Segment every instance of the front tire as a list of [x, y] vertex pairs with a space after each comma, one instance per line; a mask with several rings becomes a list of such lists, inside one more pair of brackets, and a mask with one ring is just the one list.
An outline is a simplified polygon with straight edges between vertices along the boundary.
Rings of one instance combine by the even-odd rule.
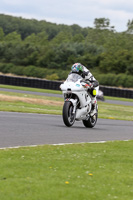
[[73, 105], [70, 101], [66, 101], [64, 104], [63, 109], [63, 120], [65, 125], [69, 127], [73, 125], [75, 121], [75, 112], [73, 115], [73, 110], [74, 106]]
[[93, 128], [96, 124], [98, 116], [98, 113], [97, 113], [92, 116], [90, 116], [88, 120], [83, 120], [83, 123], [85, 127], [89, 128]]

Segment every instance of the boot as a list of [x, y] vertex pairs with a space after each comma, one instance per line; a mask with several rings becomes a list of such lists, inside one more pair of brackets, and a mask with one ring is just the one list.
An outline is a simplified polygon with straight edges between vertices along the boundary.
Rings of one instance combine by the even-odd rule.
[[90, 114], [92, 116], [97, 113], [98, 109], [97, 101], [96, 98], [93, 98], [92, 101], [92, 108]]

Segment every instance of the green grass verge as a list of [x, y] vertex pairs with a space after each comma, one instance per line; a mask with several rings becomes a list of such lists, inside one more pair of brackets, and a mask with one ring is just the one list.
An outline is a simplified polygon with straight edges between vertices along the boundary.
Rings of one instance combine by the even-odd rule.
[[23, 102], [19, 101], [15, 102], [11, 102], [1, 101], [0, 104], [0, 111], [17, 112], [30, 113], [47, 114], [52, 114], [61, 115], [62, 111], [61, 106], [43, 105], [28, 103]]
[[[40, 89], [34, 88], [22, 87], [16, 86], [4, 85], [0, 84], [0, 88], [13, 89], [17, 90], [30, 91], [36, 92], [49, 93], [58, 94], [62, 94], [62, 92], [60, 91], [54, 90]], [[133, 102], [133, 99], [124, 98], [114, 97], [105, 96], [105, 99], [112, 100], [117, 100], [124, 101]]]
[[[35, 95], [25, 94], [10, 92], [0, 92], [1, 94], [8, 95], [9, 97], [9, 101], [0, 101], [0, 111], [22, 112], [32, 113], [49, 114], [54, 114], [61, 115], [62, 113], [63, 102], [63, 98], [55, 97], [51, 97]], [[99, 111], [99, 118], [111, 119], [124, 120], [128, 120], [133, 121], [133, 106], [118, 105], [105, 103], [105, 102], [98, 101]], [[40, 104], [38, 100], [38, 103], [30, 103], [22, 102], [21, 100], [17, 101], [10, 101], [10, 96], [14, 96], [28, 98], [42, 100], [56, 101], [55, 102], [59, 101], [62, 103], [59, 105], [54, 105]]]
[[98, 102], [99, 108], [99, 118], [112, 119], [120, 120], [124, 120], [133, 121], [133, 106], [128, 106], [120, 105], [110, 104], [102, 102]]
[[43, 99], [47, 100], [62, 101], [63, 103], [64, 99], [60, 97], [52, 97], [48, 96], [34, 95], [25, 93], [21, 93], [11, 92], [0, 91], [0, 95], [1, 94], [12, 96], [22, 97], [29, 98]]
[[[18, 112], [31, 113], [48, 114], [52, 114], [61, 115], [62, 113], [62, 107], [64, 106], [44, 105], [36, 104], [21, 102], [22, 101], [12, 102], [1, 101], [0, 104], [0, 111]], [[99, 108], [99, 118], [109, 119], [124, 120], [133, 121], [133, 108], [132, 106], [128, 106], [109, 104], [101, 102], [98, 102]]]
[[105, 96], [105, 100], [113, 100], [124, 101], [133, 102], [133, 99], [123, 98], [117, 97], [113, 97]]
[[103, 199], [111, 200], [115, 199], [124, 200], [131, 200], [133, 197], [133, 156], [133, 141], [124, 142], [117, 141], [113, 142], [109, 142], [100, 144], [79, 144], [60, 146], [55, 146], [49, 145], [33, 147], [28, 147], [16, 149], [12, 149], [0, 150], [0, 170], [1, 168], [0, 176], [0, 198], [3, 200], [18, 200], [22, 199], [27, 200], [40, 200], [44, 199], [48, 200], [89, 200], [105, 200]]

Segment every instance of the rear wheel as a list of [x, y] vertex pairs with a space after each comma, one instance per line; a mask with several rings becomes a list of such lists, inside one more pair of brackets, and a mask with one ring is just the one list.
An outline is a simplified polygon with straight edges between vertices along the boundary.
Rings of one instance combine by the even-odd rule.
[[98, 113], [94, 114], [94, 115], [89, 117], [89, 119], [85, 120], [83, 120], [83, 123], [85, 127], [89, 128], [93, 128], [96, 124], [98, 116]]
[[66, 101], [64, 104], [63, 109], [63, 120], [65, 125], [69, 127], [73, 125], [75, 121], [75, 112], [73, 115], [73, 110], [74, 106], [73, 105], [70, 101]]

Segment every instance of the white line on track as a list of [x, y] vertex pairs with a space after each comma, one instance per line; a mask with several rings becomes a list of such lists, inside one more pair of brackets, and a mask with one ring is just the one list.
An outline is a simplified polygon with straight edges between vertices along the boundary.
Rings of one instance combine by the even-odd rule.
[[[48, 145], [59, 146], [63, 145], [61, 146], [66, 145], [79, 144], [83, 144], [96, 143], [101, 143], [112, 142], [114, 141], [95, 141], [93, 142], [89, 142], [85, 143], [87, 142], [73, 143], [65, 143], [51, 144], [37, 145], [22, 146], [20, 146], [8, 147], [4, 147], [0, 148], [0, 150], [12, 149], [16, 149], [26, 147], [32, 147], [43, 146]], [[130, 141], [128, 140], [121, 140], [124, 141]]]

